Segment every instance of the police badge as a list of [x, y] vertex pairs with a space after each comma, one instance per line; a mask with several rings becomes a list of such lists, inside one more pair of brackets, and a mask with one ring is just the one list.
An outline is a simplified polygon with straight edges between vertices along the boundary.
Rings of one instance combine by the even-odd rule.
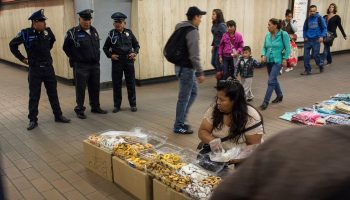
[[47, 36], [48, 35], [48, 31], [46, 30], [44, 30], [44, 35]]
[[128, 31], [127, 33], [126, 31], [125, 34], [128, 38], [129, 34]]

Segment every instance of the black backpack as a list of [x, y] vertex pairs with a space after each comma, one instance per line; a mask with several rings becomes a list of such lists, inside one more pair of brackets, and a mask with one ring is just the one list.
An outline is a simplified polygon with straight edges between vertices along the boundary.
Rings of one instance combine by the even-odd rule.
[[178, 29], [174, 31], [175, 32], [171, 35], [166, 44], [163, 51], [163, 54], [167, 60], [171, 63], [176, 64], [181, 64], [181, 60], [188, 59], [189, 54], [187, 45], [186, 40], [186, 34], [195, 29], [196, 28], [191, 26], [187, 26]]

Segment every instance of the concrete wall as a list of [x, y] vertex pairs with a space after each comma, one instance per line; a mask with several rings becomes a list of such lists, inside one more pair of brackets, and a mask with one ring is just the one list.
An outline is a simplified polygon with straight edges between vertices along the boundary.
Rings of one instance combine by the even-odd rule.
[[[213, 69], [210, 64], [211, 52], [211, 13], [213, 9], [218, 8], [222, 9], [226, 20], [234, 19], [237, 24], [237, 31], [243, 34], [245, 44], [252, 47], [253, 55], [259, 59], [264, 37], [267, 31], [267, 22], [271, 17], [284, 18], [284, 13], [289, 4], [289, 0], [192, 0], [52, 0], [48, 1], [38, 0], [2, 6], [0, 12], [0, 27], [4, 27], [0, 33], [0, 59], [22, 64], [9, 52], [8, 43], [22, 28], [30, 26], [30, 22], [26, 19], [32, 12], [41, 8], [45, 8], [45, 13], [49, 19], [47, 23], [52, 29], [57, 37], [57, 41], [52, 52], [56, 72], [58, 76], [71, 79], [72, 73], [68, 65], [67, 59], [62, 49], [63, 40], [67, 29], [77, 24], [77, 17], [76, 12], [87, 8], [95, 9], [93, 25], [97, 28], [101, 38], [101, 50], [107, 35], [108, 31], [113, 28], [110, 17], [113, 12], [120, 11], [128, 15], [128, 26], [132, 29], [139, 41], [141, 48], [135, 64], [136, 70], [136, 78], [140, 80], [174, 75], [173, 65], [167, 62], [162, 55], [163, 47], [173, 31], [176, 23], [186, 19], [185, 14], [189, 6], [195, 5], [209, 13], [203, 19], [199, 29], [200, 35], [201, 61], [205, 70]], [[345, 32], [350, 35], [350, 0], [311, 0], [311, 4], [316, 4], [320, 13], [324, 15], [329, 4], [333, 2], [338, 5], [338, 13], [341, 17]], [[107, 82], [111, 80], [111, 63], [102, 52], [101, 57], [101, 82]], [[339, 31], [331, 51], [350, 50], [350, 42], [344, 40]], [[303, 55], [301, 48], [298, 55]]]

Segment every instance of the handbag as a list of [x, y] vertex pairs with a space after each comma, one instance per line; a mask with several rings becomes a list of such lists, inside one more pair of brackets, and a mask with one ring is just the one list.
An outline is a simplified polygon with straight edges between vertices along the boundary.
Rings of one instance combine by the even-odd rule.
[[324, 43], [329, 44], [333, 43], [333, 42], [335, 38], [335, 34], [329, 31], [327, 31], [326, 36], [323, 41]]

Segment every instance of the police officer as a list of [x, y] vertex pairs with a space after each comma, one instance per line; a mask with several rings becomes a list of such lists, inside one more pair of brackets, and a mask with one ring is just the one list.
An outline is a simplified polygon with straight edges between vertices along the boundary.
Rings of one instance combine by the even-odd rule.
[[119, 112], [122, 100], [122, 92], [121, 90], [123, 73], [124, 71], [125, 78], [128, 94], [128, 98], [132, 113], [137, 111], [136, 103], [135, 80], [135, 75], [134, 62], [139, 51], [140, 46], [136, 38], [131, 30], [125, 28], [125, 20], [127, 16], [119, 12], [115, 12], [111, 17], [114, 21], [114, 28], [109, 33], [104, 45], [103, 49], [106, 56], [112, 60], [112, 74], [113, 90], [114, 108], [113, 113]]
[[79, 16], [79, 25], [68, 30], [64, 41], [63, 50], [69, 58], [71, 66], [73, 67], [74, 72], [76, 95], [76, 101], [77, 105], [74, 109], [78, 118], [85, 119], [86, 115], [84, 113], [85, 109], [84, 105], [86, 84], [87, 85], [89, 94], [89, 99], [92, 113], [105, 114], [108, 112], [101, 109], [100, 106], [99, 96], [100, 90], [100, 38], [96, 29], [91, 24], [93, 10], [87, 9], [77, 13]]
[[[71, 121], [64, 117], [61, 110], [57, 93], [57, 82], [53, 66], [52, 65], [52, 58], [50, 52], [56, 39], [50, 28], [46, 26], [45, 20], [47, 19], [44, 15], [44, 9], [35, 12], [27, 19], [32, 21], [32, 27], [21, 30], [15, 38], [10, 41], [9, 45], [11, 51], [14, 55], [17, 58], [25, 64], [29, 66], [28, 80], [29, 84], [29, 113], [28, 117], [30, 122], [26, 130], [31, 130], [38, 126], [38, 106], [40, 98], [41, 88], [41, 83], [44, 82], [47, 93], [55, 118], [56, 122], [68, 123]], [[23, 43], [27, 54], [28, 58], [24, 57], [17, 47]]]

